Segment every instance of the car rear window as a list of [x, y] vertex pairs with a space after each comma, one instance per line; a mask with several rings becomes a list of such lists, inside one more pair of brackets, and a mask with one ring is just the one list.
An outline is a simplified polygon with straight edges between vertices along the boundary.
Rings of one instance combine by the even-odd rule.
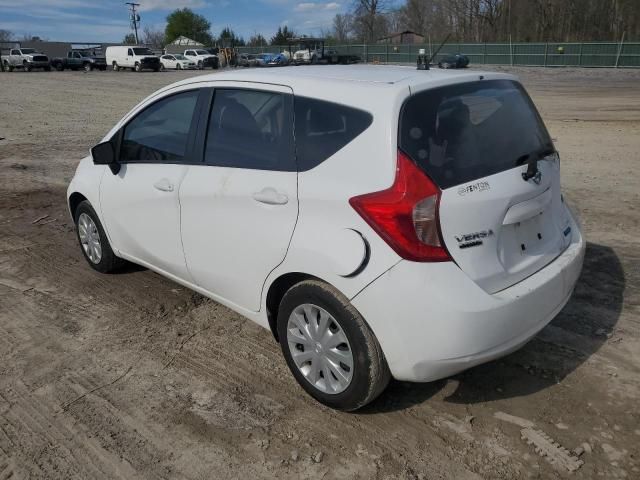
[[551, 139], [532, 101], [519, 83], [507, 80], [486, 80], [447, 86], [418, 93], [408, 98], [403, 107], [400, 116], [399, 147], [413, 159], [419, 167], [443, 189], [500, 172], [517, 166], [517, 162], [522, 156], [543, 148], [552, 147]]
[[296, 156], [299, 170], [304, 171], [312, 169], [333, 155], [348, 144], [369, 127], [373, 119], [371, 114], [362, 110], [335, 103], [303, 97], [295, 97], [295, 118]]

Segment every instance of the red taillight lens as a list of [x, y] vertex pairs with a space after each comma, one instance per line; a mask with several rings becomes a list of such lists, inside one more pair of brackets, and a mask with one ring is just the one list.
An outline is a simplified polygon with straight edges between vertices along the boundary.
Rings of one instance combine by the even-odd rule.
[[399, 150], [395, 181], [391, 187], [385, 190], [366, 194], [351, 198], [349, 201], [352, 206], [375, 231], [404, 259], [421, 262], [449, 261], [450, 257], [441, 239], [439, 227], [438, 211], [440, 190], [412, 161], [407, 155]]

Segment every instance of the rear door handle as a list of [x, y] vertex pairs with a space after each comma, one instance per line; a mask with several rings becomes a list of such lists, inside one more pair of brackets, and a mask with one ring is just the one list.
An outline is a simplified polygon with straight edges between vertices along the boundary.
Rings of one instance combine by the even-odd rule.
[[283, 205], [288, 203], [288, 197], [286, 194], [278, 192], [272, 187], [266, 187], [259, 192], [254, 193], [252, 196], [258, 202], [270, 205]]
[[171, 192], [174, 190], [174, 186], [170, 181], [169, 179], [165, 178], [163, 178], [154, 183], [154, 188], [161, 191], [167, 192]]

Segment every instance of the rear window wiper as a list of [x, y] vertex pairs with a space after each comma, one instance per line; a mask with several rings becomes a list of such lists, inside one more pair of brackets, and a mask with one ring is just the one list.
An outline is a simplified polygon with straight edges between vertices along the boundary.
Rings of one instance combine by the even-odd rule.
[[533, 152], [520, 156], [516, 161], [516, 165], [522, 165], [526, 162], [528, 166], [526, 172], [521, 173], [523, 180], [527, 181], [533, 178], [534, 179], [539, 178], [539, 172], [537, 164], [538, 160], [539, 160], [555, 153], [557, 153], [553, 147], [546, 146]]

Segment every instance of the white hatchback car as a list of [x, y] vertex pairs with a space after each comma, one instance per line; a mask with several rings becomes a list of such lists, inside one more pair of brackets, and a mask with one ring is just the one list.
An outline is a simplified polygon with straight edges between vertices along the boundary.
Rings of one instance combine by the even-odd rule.
[[321, 66], [308, 68], [231, 72], [188, 79], [157, 91], [129, 112], [80, 163], [68, 190], [68, 203], [88, 265], [101, 272], [114, 271], [126, 260], [145, 266], [219, 302], [272, 331], [295, 378], [308, 393], [321, 402], [337, 409], [354, 410], [371, 401], [384, 389], [390, 378], [417, 382], [432, 381], [504, 355], [522, 346], [558, 314], [570, 297], [582, 267], [585, 244], [578, 225], [561, 195], [559, 158], [539, 114], [518, 80], [508, 74], [373, 66]]

